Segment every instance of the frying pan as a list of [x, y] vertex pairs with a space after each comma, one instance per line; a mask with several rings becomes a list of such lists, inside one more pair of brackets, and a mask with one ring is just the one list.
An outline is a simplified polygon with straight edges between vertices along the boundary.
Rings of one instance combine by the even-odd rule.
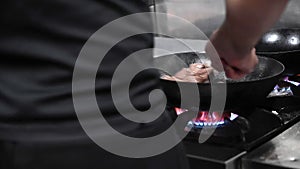
[[298, 28], [281, 28], [279, 29], [274, 29], [269, 31], [263, 35], [261, 39], [256, 46], [256, 53], [263, 56], [270, 57], [279, 61], [284, 64], [285, 68], [285, 73], [288, 74], [296, 74], [300, 73], [300, 66], [299, 68], [300, 62], [299, 56], [300, 54], [300, 29]]
[[[259, 63], [256, 67], [254, 71], [241, 80], [237, 81], [227, 79], [223, 81], [227, 83], [226, 84], [227, 92], [225, 106], [225, 110], [235, 110], [238, 108], [253, 106], [263, 103], [266, 97], [274, 88], [284, 70], [284, 65], [274, 59], [265, 57], [259, 57]], [[196, 53], [190, 52], [188, 53], [183, 53], [168, 55], [161, 56], [154, 59], [154, 65], [161, 70], [161, 75], [167, 74], [172, 75], [184, 68], [193, 63], [199, 63], [204, 61], [202, 60], [208, 60], [208, 57], [203, 53]], [[194, 83], [188, 82], [177, 82], [169, 80], [161, 79], [160, 80], [162, 88], [166, 95], [168, 104], [170, 106], [180, 107], [181, 103], [181, 96], [178, 84], [185, 90], [189, 91]], [[210, 83], [197, 83], [200, 100], [200, 104], [197, 104], [200, 110], [208, 110], [211, 105], [212, 94], [211, 90], [212, 88]], [[218, 92], [223, 93], [218, 91], [219, 86], [221, 90], [223, 83], [214, 83], [214, 91], [218, 97]], [[220, 80], [215, 76], [210, 76], [210, 81], [214, 80]], [[183, 108], [195, 107], [191, 104]]]

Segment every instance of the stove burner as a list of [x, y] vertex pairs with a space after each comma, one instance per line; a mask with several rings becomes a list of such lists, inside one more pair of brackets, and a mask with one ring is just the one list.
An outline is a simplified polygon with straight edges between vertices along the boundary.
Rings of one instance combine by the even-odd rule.
[[274, 89], [269, 95], [267, 98], [273, 97], [284, 96], [292, 96], [294, 95], [292, 89], [291, 91], [291, 86], [293, 86], [293, 85], [298, 87], [299, 85], [300, 87], [300, 83], [295, 81], [293, 81], [292, 77], [288, 76], [286, 76], [282, 78], [279, 82], [274, 88]]
[[224, 125], [226, 125], [226, 123], [229, 119], [231, 121], [235, 120], [238, 116], [237, 114], [231, 113], [223, 112], [225, 113], [213, 112], [212, 112], [203, 111], [199, 112], [197, 117], [190, 121], [189, 121], [187, 126], [190, 127], [196, 128], [211, 127], [220, 127]]
[[[210, 134], [204, 129], [215, 129], [214, 133], [211, 135], [207, 141], [212, 143], [227, 144], [242, 142], [245, 140], [245, 134], [249, 129], [249, 125], [247, 120], [241, 116], [231, 112], [226, 112], [222, 113], [218, 112], [200, 111], [197, 116], [188, 122], [184, 130], [189, 133], [186, 139], [190, 139], [192, 140], [198, 137], [201, 132], [203, 135]], [[184, 110], [176, 108], [179, 114]]]
[[[194, 128], [213, 127], [220, 127], [224, 125], [228, 122], [228, 120], [232, 121], [236, 119], [238, 116], [238, 115], [233, 113], [227, 112], [221, 113], [217, 112], [201, 111], [200, 111], [197, 116], [197, 117], [188, 122], [187, 127], [190, 128]], [[178, 116], [179, 115], [189, 111], [188, 109], [177, 108], [176, 106], [175, 110]]]

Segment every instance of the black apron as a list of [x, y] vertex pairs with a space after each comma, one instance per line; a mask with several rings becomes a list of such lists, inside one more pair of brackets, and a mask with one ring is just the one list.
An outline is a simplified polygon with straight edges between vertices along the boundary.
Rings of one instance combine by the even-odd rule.
[[[187, 168], [186, 159], [181, 145], [159, 156], [139, 160], [125, 158], [110, 154], [96, 145], [86, 136], [78, 122], [74, 109], [72, 99], [72, 75], [75, 63], [81, 49], [87, 40], [93, 33], [106, 24], [125, 15], [148, 11], [148, 6], [141, 0], [126, 1], [118, 0], [29, 0], [3, 0], [0, 12], [0, 54], [1, 58], [0, 67], [0, 168], [34, 169], [53, 168], [70, 168], [74, 169], [105, 168]], [[114, 126], [117, 130], [130, 136], [141, 137], [152, 136], [164, 131], [172, 123], [167, 110], [158, 120], [146, 125], [137, 124], [120, 118], [115, 118], [118, 114], [111, 97], [109, 87], [114, 70], [119, 63], [127, 56], [136, 51], [153, 47], [153, 34], [141, 34], [124, 40], [119, 43], [106, 55], [99, 71], [99, 76], [104, 77], [96, 80], [96, 90], [99, 107], [103, 107], [107, 119], [119, 119], [120, 122], [111, 121], [115, 124], [121, 123], [122, 127]], [[160, 87], [158, 81], [158, 72], [153, 70], [143, 72], [136, 77], [130, 88], [132, 103], [140, 110], [149, 108], [148, 97], [150, 91]], [[105, 72], [105, 76], [101, 76], [101, 72]]]

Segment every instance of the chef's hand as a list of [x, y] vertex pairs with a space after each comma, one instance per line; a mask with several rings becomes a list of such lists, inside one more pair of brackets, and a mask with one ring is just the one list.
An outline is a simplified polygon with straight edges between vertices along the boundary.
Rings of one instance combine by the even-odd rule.
[[212, 35], [209, 42], [206, 47], [206, 53], [210, 56], [212, 61], [212, 65], [216, 70], [220, 71], [224, 70], [228, 78], [237, 79], [239, 79], [252, 72], [258, 62], [258, 59], [256, 54], [255, 53], [255, 48], [243, 48], [243, 46], [236, 45], [232, 42], [231, 42], [229, 37], [226, 36], [229, 35], [223, 32], [219, 29], [219, 30], [215, 31]]
[[[225, 20], [221, 27], [215, 32], [213, 34], [210, 39], [211, 41], [207, 46], [206, 51], [211, 58], [215, 68], [220, 69], [222, 64], [226, 73], [229, 78], [238, 79], [251, 72], [254, 68], [258, 61], [254, 47], [257, 42], [263, 34], [265, 32], [272, 27], [286, 7], [288, 0], [226, 0], [226, 15]], [[222, 62], [218, 62], [218, 58], [215, 53], [212, 46], [214, 46]]]

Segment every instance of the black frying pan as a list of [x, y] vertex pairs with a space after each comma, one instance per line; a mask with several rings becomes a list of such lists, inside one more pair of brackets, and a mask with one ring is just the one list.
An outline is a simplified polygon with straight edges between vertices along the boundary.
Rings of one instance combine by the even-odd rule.
[[298, 28], [282, 28], [280, 29], [275, 29], [271, 30], [263, 35], [261, 39], [256, 46], [256, 53], [263, 56], [270, 57], [279, 61], [284, 64], [285, 68], [285, 73], [290, 74], [296, 74], [300, 73], [300, 61], [299, 57], [300, 53], [300, 29]]
[[[284, 66], [280, 62], [270, 58], [263, 57], [259, 57], [259, 63], [256, 68], [254, 72], [246, 76], [243, 80], [237, 81], [226, 80], [227, 84], [227, 94], [226, 98], [225, 109], [228, 110], [235, 109], [243, 107], [253, 106], [263, 102], [268, 94], [271, 92], [284, 70]], [[202, 53], [181, 53], [174, 55], [167, 55], [159, 57], [154, 59], [154, 63], [156, 67], [166, 70], [167, 74], [173, 75], [180, 70], [190, 64], [200, 62], [204, 59], [209, 59]], [[181, 100], [180, 91], [177, 83], [183, 86], [184, 90], [190, 90], [192, 83], [186, 82], [178, 82], [162, 79], [161, 78], [161, 83], [164, 91], [168, 100], [168, 104], [171, 106], [175, 106], [179, 107], [181, 105], [180, 100]], [[209, 110], [211, 103], [211, 83], [196, 83], [199, 89], [200, 101], [200, 110]], [[216, 84], [217, 87], [214, 87], [216, 93], [218, 93], [218, 88], [218, 84]], [[214, 77], [211, 77], [210, 81], [214, 80], [218, 80]], [[186, 108], [195, 106], [193, 105], [188, 105]], [[182, 61], [184, 62], [178, 61], [178, 56]], [[160, 74], [165, 74], [164, 70]], [[220, 86], [223, 84], [219, 84]]]

